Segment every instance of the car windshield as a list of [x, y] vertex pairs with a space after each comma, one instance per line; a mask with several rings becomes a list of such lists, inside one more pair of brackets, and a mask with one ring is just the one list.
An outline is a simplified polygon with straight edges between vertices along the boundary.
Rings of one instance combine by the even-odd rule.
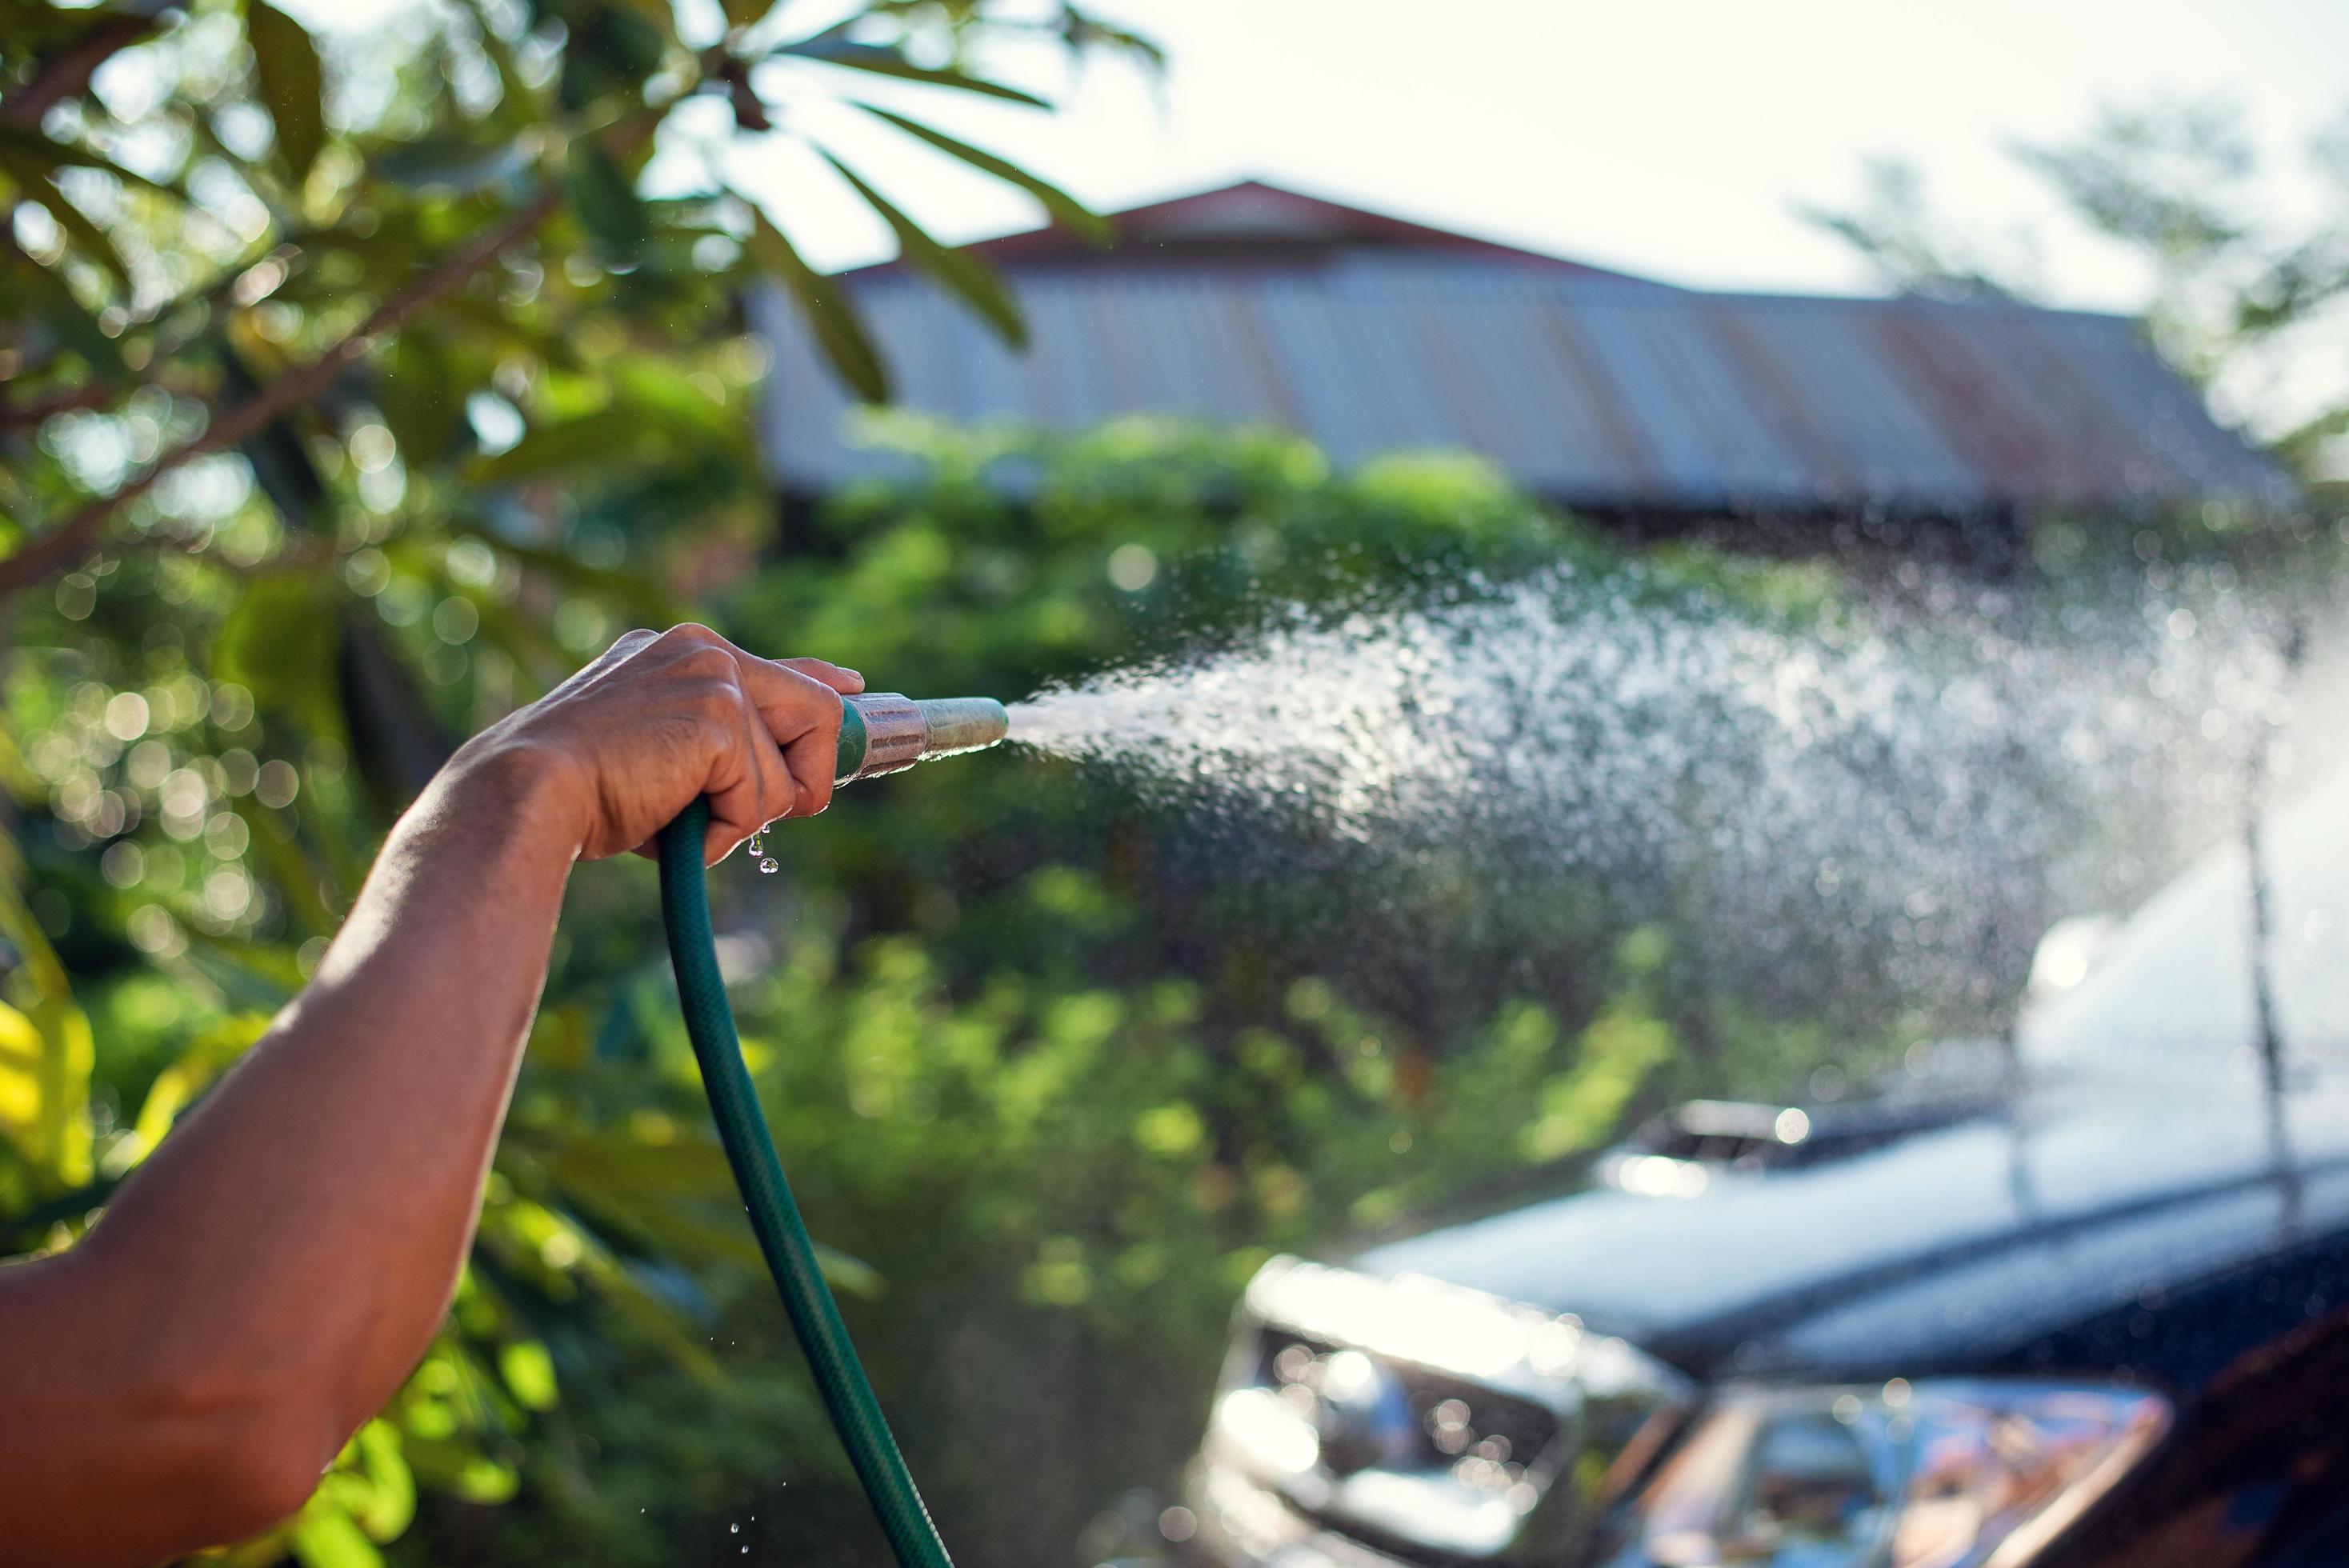
[[2048, 1068], [2127, 1074], [2147, 1072], [2192, 1078], [2257, 1062], [2271, 1038], [2292, 1064], [2332, 1068], [2349, 1064], [2349, 772], [2342, 772], [2261, 820], [2257, 834], [2239, 834], [2208, 851], [2118, 928], [2094, 954], [2084, 954], [2085, 977], [2026, 1011], [2019, 1034], [2025, 1060]]

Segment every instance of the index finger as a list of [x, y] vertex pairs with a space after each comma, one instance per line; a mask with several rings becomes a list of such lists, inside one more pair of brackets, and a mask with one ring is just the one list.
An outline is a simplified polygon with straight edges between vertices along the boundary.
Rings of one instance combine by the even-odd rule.
[[[794, 816], [815, 815], [827, 807], [832, 792], [843, 710], [843, 686], [862, 690], [862, 679], [856, 673], [817, 661], [773, 662], [745, 655], [741, 659], [743, 688], [780, 749], [795, 787]], [[818, 665], [834, 679], [797, 667], [801, 663]]]
[[864, 691], [866, 685], [860, 672], [814, 657], [797, 657], [773, 662], [819, 681], [843, 695], [854, 695]]

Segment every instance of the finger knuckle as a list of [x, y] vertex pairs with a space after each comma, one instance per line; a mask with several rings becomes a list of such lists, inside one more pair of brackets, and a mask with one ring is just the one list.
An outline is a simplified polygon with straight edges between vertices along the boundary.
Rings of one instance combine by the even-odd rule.
[[740, 700], [731, 691], [717, 683], [702, 683], [694, 687], [688, 706], [698, 723], [706, 727], [721, 730], [739, 746], [742, 728], [742, 717]]
[[702, 683], [722, 685], [730, 694], [739, 687], [739, 672], [731, 656], [721, 647], [706, 644], [684, 645], [674, 662], [674, 667], [680, 676]]
[[682, 645], [724, 646], [726, 639], [706, 624], [691, 622], [676, 624], [660, 635], [663, 641]]
[[780, 667], [789, 693], [793, 699], [805, 703], [815, 711], [838, 711], [843, 701], [843, 695], [830, 685], [798, 668], [787, 665]]

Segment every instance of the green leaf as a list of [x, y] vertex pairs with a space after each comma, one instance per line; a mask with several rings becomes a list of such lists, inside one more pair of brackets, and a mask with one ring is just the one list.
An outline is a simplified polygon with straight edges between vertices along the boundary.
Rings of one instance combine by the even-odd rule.
[[845, 295], [834, 280], [810, 268], [785, 235], [753, 204], [753, 230], [748, 243], [749, 254], [761, 270], [785, 284], [830, 364], [850, 387], [868, 403], [885, 403], [891, 397], [885, 366]]
[[323, 148], [326, 134], [323, 106], [323, 69], [315, 43], [303, 25], [264, 0], [247, 0], [247, 31], [254, 54], [260, 93], [277, 130], [277, 150], [294, 185], [299, 187]]
[[156, 1078], [140, 1106], [132, 1127], [129, 1151], [141, 1156], [154, 1149], [180, 1116], [224, 1071], [263, 1036], [272, 1014], [302, 987], [303, 978], [290, 953], [282, 954], [286, 984], [266, 1001], [264, 1007], [232, 1016], [203, 1030], [183, 1047]]
[[1050, 108], [1048, 101], [1022, 90], [951, 67], [924, 67], [905, 59], [900, 52], [893, 47], [847, 42], [828, 32], [792, 45], [781, 46], [771, 51], [769, 57], [794, 57], [839, 67], [855, 69], [981, 94], [1036, 108]]
[[996, 155], [963, 142], [938, 130], [878, 106], [860, 102], [857, 106], [950, 155], [994, 177], [1021, 188], [1036, 197], [1058, 222], [1095, 244], [1106, 244], [1114, 234], [1112, 223], [1056, 186]]
[[987, 320], [1008, 344], [1024, 349], [1027, 340], [1025, 322], [1018, 305], [991, 269], [970, 252], [951, 249], [937, 242], [838, 158], [824, 150], [823, 155], [892, 228], [907, 260], [939, 281]]
[[698, 1336], [681, 1330], [674, 1303], [652, 1291], [627, 1266], [613, 1256], [599, 1240], [593, 1240], [581, 1261], [582, 1271], [592, 1282], [603, 1300], [674, 1364], [705, 1386], [717, 1386], [723, 1373]]
[[1133, 57], [1154, 79], [1164, 79], [1168, 62], [1164, 49], [1141, 33], [1108, 23], [1081, 9], [1071, 0], [1063, 0], [1056, 29], [1067, 47], [1077, 51], [1098, 50]]
[[617, 359], [610, 370], [616, 397], [641, 408], [647, 417], [663, 421], [681, 437], [699, 442], [721, 442], [741, 428], [740, 421], [726, 418], [724, 402], [715, 399], [676, 364], [647, 356]]
[[320, 1486], [320, 1502], [335, 1504], [373, 1542], [391, 1542], [403, 1533], [415, 1516], [416, 1480], [406, 1456], [400, 1434], [389, 1422], [378, 1418], [368, 1421], [348, 1442]]
[[515, 138], [484, 141], [472, 137], [430, 135], [392, 144], [370, 160], [369, 171], [379, 179], [418, 191], [465, 195], [494, 186], [513, 185], [531, 170], [531, 159]]
[[646, 25], [653, 36], [667, 43], [676, 41], [674, 7], [670, 0], [605, 0], [603, 9], [607, 12], [620, 10], [630, 14]]
[[41, 1005], [29, 1015], [0, 1002], [0, 1146], [7, 1146], [36, 1171], [61, 1185], [87, 1181], [90, 1174], [88, 1103], [95, 1046], [86, 1016], [68, 1000]]
[[12, 4], [0, 10], [0, 46], [12, 56], [46, 56], [70, 46], [97, 45], [101, 34], [106, 35], [108, 57], [141, 41], [160, 28], [162, 18], [141, 15], [120, 5], [104, 5], [71, 9], [53, 4]]
[[343, 641], [339, 593], [329, 577], [307, 572], [287, 572], [255, 577], [221, 630], [214, 649], [213, 664], [217, 677], [247, 686], [259, 708], [295, 718], [314, 735], [338, 736], [342, 727], [337, 675]]
[[812, 1243], [819, 1266], [829, 1284], [837, 1290], [862, 1299], [877, 1300], [887, 1295], [886, 1282], [879, 1271], [859, 1258], [820, 1242]]
[[540, 321], [468, 294], [443, 301], [438, 314], [445, 325], [458, 330], [459, 341], [468, 342], [480, 351], [502, 355], [518, 350], [536, 356], [552, 366], [574, 370], [582, 366], [574, 343], [568, 336]]
[[125, 261], [106, 232], [47, 181], [36, 179], [25, 181], [22, 193], [46, 209], [80, 253], [105, 268], [128, 294], [133, 286]]
[[400, 452], [411, 468], [431, 467], [444, 459], [464, 422], [464, 404], [471, 388], [439, 342], [422, 332], [411, 331], [398, 335], [380, 355], [377, 398]]
[[554, 1361], [543, 1344], [534, 1340], [508, 1343], [499, 1352], [500, 1369], [507, 1387], [517, 1402], [529, 1410], [542, 1411], [552, 1408], [558, 1402], [559, 1391]]
[[468, 477], [474, 483], [510, 483], [639, 459], [662, 442], [663, 431], [636, 410], [616, 406], [556, 424], [534, 428], [510, 449], [469, 465]]
[[57, 142], [34, 129], [0, 123], [0, 167], [25, 179], [50, 175], [66, 167], [82, 167], [100, 170], [129, 184], [175, 196], [183, 194], [171, 186], [135, 173], [98, 153]]
[[120, 346], [103, 331], [95, 316], [85, 308], [61, 275], [19, 252], [13, 256], [0, 254], [0, 319], [37, 321], [39, 332], [53, 335], [94, 365], [117, 372], [124, 368]]
[[634, 184], [600, 147], [592, 142], [574, 144], [565, 178], [571, 201], [581, 220], [607, 259], [626, 263], [634, 263], [640, 255], [651, 230], [647, 214]]
[[499, 123], [513, 127], [529, 122], [538, 112], [536, 97], [523, 75], [510, 41], [498, 30], [483, 0], [462, 0], [474, 24], [480, 46], [494, 66], [501, 82], [502, 97], [491, 119]]
[[645, 80], [658, 69], [667, 50], [677, 46], [674, 12], [668, 0], [583, 0], [563, 9], [571, 34], [564, 50], [556, 99], [565, 110], [585, 110], [609, 97], [633, 100], [640, 98]]
[[[655, 581], [640, 571], [591, 567], [564, 549], [517, 544], [477, 515], [460, 511], [450, 516], [448, 525], [452, 533], [480, 538], [531, 571], [563, 585], [612, 599], [644, 623], [670, 624], [686, 617], [686, 608], [668, 597]], [[484, 625], [494, 624], [498, 617], [485, 606]]]
[[294, 1555], [305, 1568], [382, 1568], [381, 1555], [345, 1509], [323, 1498], [315, 1499], [295, 1522], [289, 1537]]

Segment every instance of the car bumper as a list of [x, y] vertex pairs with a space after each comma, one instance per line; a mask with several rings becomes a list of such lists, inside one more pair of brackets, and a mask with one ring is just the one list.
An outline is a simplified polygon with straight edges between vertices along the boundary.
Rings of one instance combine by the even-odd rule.
[[1195, 1535], [1180, 1548], [1180, 1562], [1200, 1568], [1413, 1568], [1412, 1564], [1332, 1532], [1293, 1510], [1275, 1493], [1259, 1487], [1231, 1468], [1203, 1460], [1193, 1468], [1185, 1485], [1185, 1500], [1195, 1522]]

